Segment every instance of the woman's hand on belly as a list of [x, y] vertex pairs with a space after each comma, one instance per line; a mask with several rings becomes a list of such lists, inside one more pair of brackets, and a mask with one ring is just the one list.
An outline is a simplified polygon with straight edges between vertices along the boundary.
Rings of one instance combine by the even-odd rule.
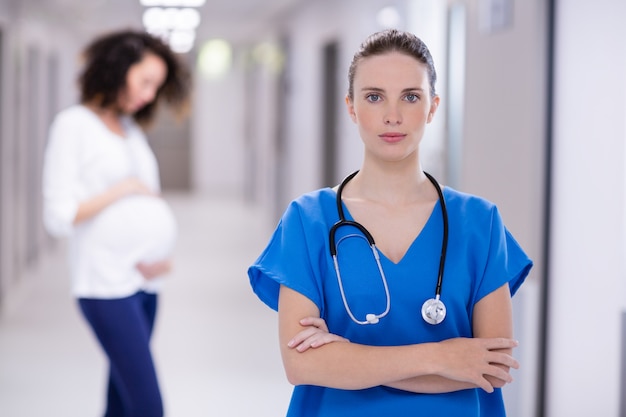
[[157, 196], [146, 184], [137, 178], [131, 177], [121, 181], [112, 187], [118, 194], [121, 197], [132, 195], [148, 195]]
[[94, 217], [106, 208], [125, 197], [133, 195], [149, 195], [157, 197], [158, 195], [151, 191], [148, 186], [137, 178], [132, 177], [123, 180], [115, 184], [105, 191], [86, 200], [81, 202], [78, 207], [73, 223], [78, 224]]
[[149, 280], [166, 274], [170, 272], [172, 267], [171, 260], [168, 259], [160, 261], [147, 263], [148, 262], [141, 262], [136, 265], [136, 267], [145, 279]]

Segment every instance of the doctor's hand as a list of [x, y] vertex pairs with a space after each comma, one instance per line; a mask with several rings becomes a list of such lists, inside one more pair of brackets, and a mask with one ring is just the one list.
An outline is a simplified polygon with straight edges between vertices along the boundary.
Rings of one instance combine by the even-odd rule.
[[520, 364], [509, 354], [497, 350], [502, 349], [511, 349], [518, 346], [518, 341], [505, 338], [455, 338], [447, 340], [438, 343], [440, 350], [437, 356], [438, 360], [435, 366], [439, 368], [434, 373], [447, 378], [463, 382], [469, 382], [489, 393], [494, 392], [494, 387], [490, 381], [494, 378], [508, 384], [513, 380], [507, 369], [511, 368], [518, 369]]
[[300, 325], [306, 327], [305, 329], [301, 331], [288, 342], [288, 347], [295, 349], [299, 352], [304, 352], [310, 348], [317, 348], [329, 343], [336, 342], [349, 342], [349, 340], [336, 334], [330, 333], [325, 322], [322, 318], [314, 317], [307, 317], [299, 321]]

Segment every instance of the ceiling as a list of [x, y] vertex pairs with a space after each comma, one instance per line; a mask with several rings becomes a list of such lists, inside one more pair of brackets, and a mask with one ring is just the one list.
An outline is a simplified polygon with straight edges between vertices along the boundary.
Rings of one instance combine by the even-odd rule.
[[[55, 20], [81, 35], [89, 36], [92, 34], [116, 28], [134, 26], [141, 26], [143, 12], [144, 8], [138, 0], [0, 0], [0, 3], [7, 3], [17, 10], [28, 10], [28, 14], [33, 14], [49, 20]], [[202, 18], [200, 26], [197, 30], [199, 37], [205, 38], [215, 36], [220, 36], [235, 40], [253, 36], [258, 28], [284, 14], [299, 3], [303, 3], [307, 0], [209, 0], [199, 9]]]

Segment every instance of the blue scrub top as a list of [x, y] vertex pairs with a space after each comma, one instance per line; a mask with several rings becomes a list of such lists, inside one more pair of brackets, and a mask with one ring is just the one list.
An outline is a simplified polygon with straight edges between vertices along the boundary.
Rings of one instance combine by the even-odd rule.
[[[277, 310], [279, 289], [281, 284], [301, 293], [317, 305], [331, 332], [345, 337], [354, 343], [379, 346], [395, 346], [439, 341], [456, 337], [472, 337], [472, 317], [474, 305], [485, 296], [508, 282], [512, 293], [516, 292], [532, 266], [531, 261], [505, 227], [495, 205], [481, 198], [462, 193], [446, 187], [443, 191], [449, 217], [449, 238], [441, 298], [447, 309], [447, 316], [441, 324], [431, 326], [421, 318], [421, 305], [435, 294], [442, 239], [443, 221], [440, 203], [436, 204], [425, 226], [398, 263], [392, 262], [380, 252], [380, 258], [390, 292], [391, 308], [388, 315], [374, 325], [359, 325], [350, 319], [343, 302], [329, 249], [329, 230], [338, 219], [335, 190], [327, 188], [303, 195], [290, 204], [280, 221], [268, 245], [248, 271], [253, 291], [270, 307]], [[309, 386], [295, 386], [288, 416], [359, 416], [404, 415], [487, 416], [494, 417], [505, 416], [500, 389], [491, 395], [475, 389], [443, 394], [415, 394], [381, 386], [363, 390], [343, 390]], [[386, 308], [386, 298], [382, 280], [367, 240], [351, 236], [360, 232], [349, 226], [339, 228], [336, 235], [338, 260], [347, 303], [357, 320], [364, 320], [367, 313], [381, 314]], [[353, 220], [345, 205], [346, 219]]]

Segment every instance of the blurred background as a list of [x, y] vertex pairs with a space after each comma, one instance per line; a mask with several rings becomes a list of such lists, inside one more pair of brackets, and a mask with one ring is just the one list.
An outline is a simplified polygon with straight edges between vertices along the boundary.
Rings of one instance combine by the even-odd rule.
[[303, 192], [334, 184], [359, 166], [363, 152], [357, 132], [343, 107], [349, 62], [360, 43], [370, 33], [390, 26], [414, 32], [427, 43], [435, 60], [442, 103], [422, 145], [425, 169], [449, 186], [486, 197], [497, 204], [508, 227], [536, 263], [532, 273], [514, 299], [517, 356], [523, 367], [514, 373], [515, 383], [504, 388], [508, 414], [513, 417], [626, 416], [626, 228], [625, 213], [626, 191], [626, 3], [622, 0], [236, 0], [0, 0], [0, 417], [95, 416], [101, 413], [105, 374], [104, 360], [70, 296], [64, 244], [47, 236], [41, 222], [41, 165], [49, 124], [57, 111], [77, 102], [76, 76], [80, 65], [79, 52], [93, 36], [119, 28], [141, 27], [164, 36], [193, 69], [194, 93], [191, 118], [181, 124], [165, 111], [148, 135], [160, 164], [165, 195], [181, 224], [175, 271], [163, 294], [154, 345], [168, 416], [279, 416], [285, 413], [291, 388], [284, 378], [277, 345], [276, 315], [260, 303], [249, 289], [246, 268], [261, 251], [287, 202]]

